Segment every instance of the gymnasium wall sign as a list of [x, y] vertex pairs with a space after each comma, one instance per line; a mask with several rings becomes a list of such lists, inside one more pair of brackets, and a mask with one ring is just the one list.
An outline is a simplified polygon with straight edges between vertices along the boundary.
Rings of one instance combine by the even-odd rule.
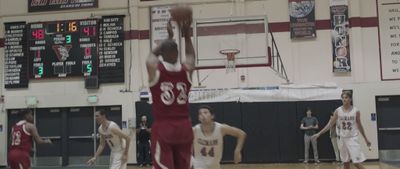
[[14, 22], [12, 23], [5, 23], [5, 44], [4, 67], [4, 82], [5, 88], [27, 88], [29, 80], [28, 75], [28, 62], [27, 49], [26, 28], [26, 22]]
[[[173, 6], [152, 6], [150, 12], [150, 17], [151, 19], [150, 23], [151, 27], [150, 30], [151, 40], [151, 44], [150, 44], [152, 49], [156, 48], [161, 42], [168, 38], [167, 25], [167, 24], [171, 17], [169, 11], [172, 7]], [[172, 25], [174, 34], [173, 40], [174, 38], [175, 42], [179, 42], [179, 35], [179, 31], [176, 23], [172, 21]]]
[[124, 38], [125, 40], [124, 31], [124, 16], [106, 16], [101, 19], [100, 27], [99, 46], [99, 83], [109, 83], [124, 82]]
[[379, 27], [380, 53], [381, 76], [381, 80], [400, 80], [400, 23], [399, 25], [400, 17], [400, 2], [397, 0], [377, 0], [378, 4]]
[[331, 28], [332, 43], [333, 65], [333, 73], [342, 73], [351, 72], [350, 52], [349, 39], [349, 27], [348, 0], [330, 0], [330, 6]]
[[292, 39], [297, 38], [311, 38], [316, 37], [316, 32], [315, 11], [315, 0], [289, 0], [289, 4], [290, 24], [290, 29], [291, 37]]
[[66, 10], [73, 9], [92, 8], [97, 8], [98, 6], [98, 0], [28, 0], [28, 11], [31, 12], [40, 12], [51, 11]]

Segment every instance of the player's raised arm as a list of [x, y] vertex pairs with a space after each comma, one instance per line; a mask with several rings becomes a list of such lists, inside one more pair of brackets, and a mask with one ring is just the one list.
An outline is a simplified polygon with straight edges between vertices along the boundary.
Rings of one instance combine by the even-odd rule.
[[146, 66], [148, 74], [148, 81], [150, 82], [154, 81], [154, 79], [156, 75], [157, 68], [159, 60], [158, 57], [160, 55], [161, 49], [159, 45], [157, 48], [152, 51], [149, 55], [146, 60]]
[[222, 127], [223, 136], [224, 135], [229, 135], [237, 138], [237, 141], [236, 146], [234, 152], [234, 163], [238, 163], [241, 162], [242, 157], [241, 156], [241, 151], [243, 147], [246, 137], [246, 133], [242, 130], [235, 127], [234, 127], [224, 124]]
[[[150, 53], [147, 59], [146, 60], [146, 66], [148, 73], [149, 80], [148, 78], [148, 80], [150, 83], [154, 81], [158, 67], [159, 59], [157, 58], [161, 55], [163, 48], [165, 40], [164, 40], [162, 43], [153, 50]], [[168, 39], [166, 39], [166, 40], [170, 40], [172, 39], [174, 34], [172, 28], [171, 21], [172, 20], [168, 21], [167, 25]]]
[[187, 16], [187, 19], [183, 21], [182, 26], [182, 31], [185, 41], [185, 52], [186, 58], [185, 65], [188, 69], [191, 77], [193, 71], [195, 68], [195, 52], [191, 39], [191, 31], [192, 17], [192, 13], [190, 13], [190, 16]]

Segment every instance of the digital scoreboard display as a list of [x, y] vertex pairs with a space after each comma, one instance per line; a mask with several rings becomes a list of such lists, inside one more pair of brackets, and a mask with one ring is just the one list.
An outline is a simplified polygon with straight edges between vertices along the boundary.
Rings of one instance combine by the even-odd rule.
[[77, 20], [59, 21], [39, 23], [30, 23], [28, 26], [28, 47], [30, 70], [29, 77], [35, 79], [57, 77], [82, 76], [90, 76], [97, 75], [98, 69], [98, 37], [99, 33], [98, 28], [99, 21], [95, 19], [90, 19], [86, 20]]
[[125, 53], [124, 46], [125, 35], [124, 26], [124, 15], [115, 15], [113, 16], [104, 16], [100, 19], [67, 20], [63, 21], [33, 22], [35, 23], [17, 22], [5, 23], [5, 34], [4, 77], [4, 88], [27, 88], [30, 79], [55, 78], [97, 76], [99, 83], [121, 83], [125, 82], [124, 54]]

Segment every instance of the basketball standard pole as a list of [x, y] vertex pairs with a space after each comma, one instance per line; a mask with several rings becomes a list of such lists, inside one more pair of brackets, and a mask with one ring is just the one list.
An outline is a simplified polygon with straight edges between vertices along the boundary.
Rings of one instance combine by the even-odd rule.
[[[180, 49], [178, 55], [179, 53], [179, 61], [182, 65], [182, 42], [181, 44], [182, 39], [182, 35], [181, 26], [180, 27], [178, 23], [177, 22], [178, 30], [178, 40], [179, 38], [178, 43]], [[186, 49], [186, 46], [185, 47]]]
[[202, 86], [201, 85], [200, 77], [199, 72], [199, 70], [196, 70], [196, 72], [198, 83], [198, 87]]

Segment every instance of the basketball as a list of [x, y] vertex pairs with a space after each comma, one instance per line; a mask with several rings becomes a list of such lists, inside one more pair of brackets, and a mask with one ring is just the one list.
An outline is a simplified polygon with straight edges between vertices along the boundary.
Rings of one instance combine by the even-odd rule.
[[177, 22], [180, 23], [180, 22], [188, 20], [192, 18], [192, 8], [189, 6], [175, 6], [177, 7], [173, 7], [170, 11], [171, 16], [172, 20]]

